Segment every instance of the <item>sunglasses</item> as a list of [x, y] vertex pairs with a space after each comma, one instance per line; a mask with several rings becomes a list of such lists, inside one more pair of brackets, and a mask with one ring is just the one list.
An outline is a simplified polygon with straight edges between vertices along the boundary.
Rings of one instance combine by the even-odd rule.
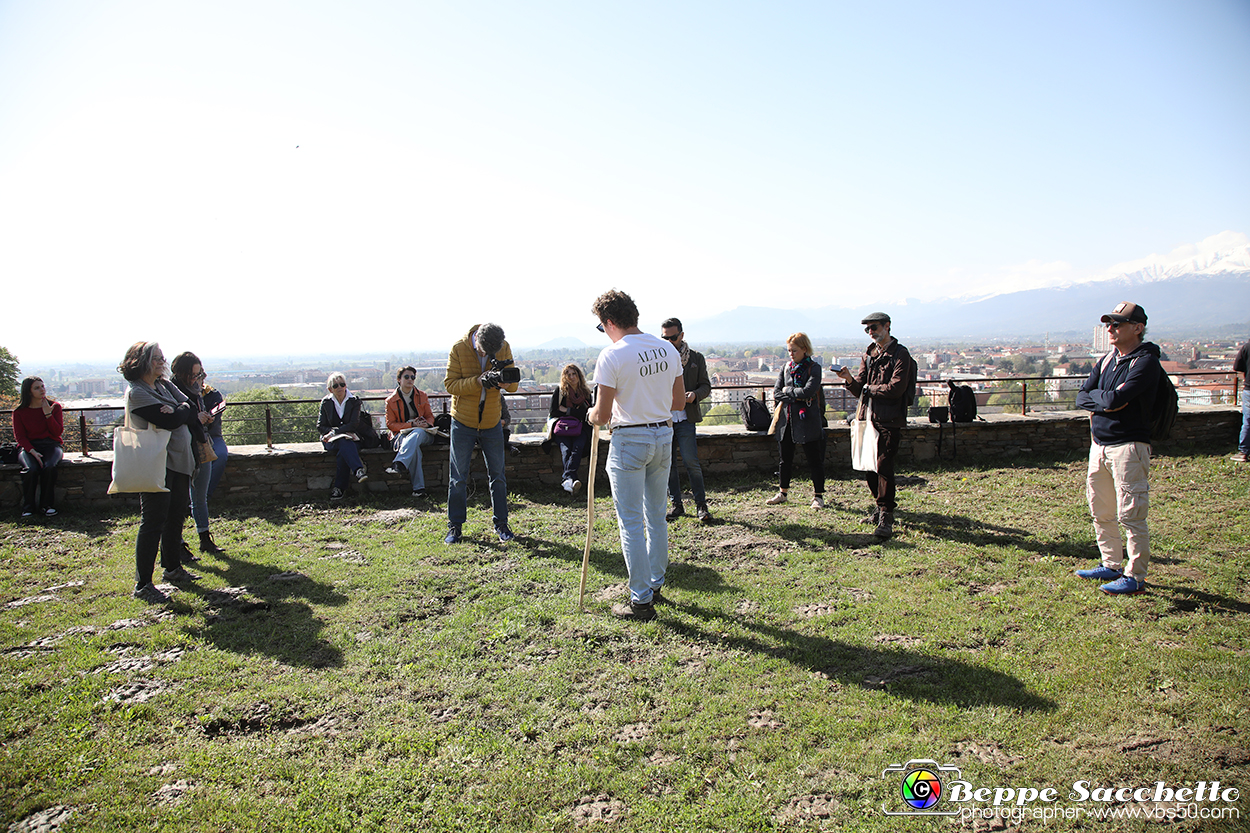
[[881, 325], [875, 323], [865, 326], [865, 333], [871, 333], [877, 331]]
[[404, 380], [415, 380], [415, 376], [410, 374], [404, 374], [401, 378]]
[[330, 385], [330, 389], [345, 388], [346, 384], [341, 382], [336, 382]]
[[201, 371], [201, 372], [197, 374], [192, 378], [199, 379], [205, 379], [207, 374], [205, 372]]
[[680, 340], [682, 334], [680, 333], [673, 335], [666, 335], [660, 336], [665, 340], [667, 340], [675, 344]]
[[1133, 323], [1135, 322], [1126, 321], [1122, 322], [1112, 321], [1106, 323], [1107, 329], [1117, 329], [1122, 326]]
[[601, 333], [605, 333], [605, 331], [603, 323], [599, 323], [596, 327], [597, 330]]

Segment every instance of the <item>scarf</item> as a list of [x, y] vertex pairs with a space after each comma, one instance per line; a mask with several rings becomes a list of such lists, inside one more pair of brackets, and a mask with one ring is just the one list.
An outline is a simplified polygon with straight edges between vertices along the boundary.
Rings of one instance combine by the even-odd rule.
[[681, 363], [683, 368], [687, 367], [690, 357], [690, 349], [688, 344], [683, 340], [678, 347], [681, 355]]
[[[811, 379], [813, 360], [808, 356], [798, 363], [789, 360], [786, 367], [786, 376], [790, 387], [802, 388]], [[789, 409], [787, 418], [792, 418], [796, 415], [793, 409], [797, 407], [797, 415], [800, 420], [805, 417], [807, 409], [814, 404], [801, 401], [786, 403]]]

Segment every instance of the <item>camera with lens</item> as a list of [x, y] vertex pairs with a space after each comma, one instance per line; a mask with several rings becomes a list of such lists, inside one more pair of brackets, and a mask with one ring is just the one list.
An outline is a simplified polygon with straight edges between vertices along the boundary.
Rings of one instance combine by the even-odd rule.
[[520, 369], [515, 366], [512, 359], [499, 360], [492, 354], [489, 358], [492, 369], [483, 375], [483, 386], [490, 388], [495, 388], [501, 385], [517, 383], [522, 379]]

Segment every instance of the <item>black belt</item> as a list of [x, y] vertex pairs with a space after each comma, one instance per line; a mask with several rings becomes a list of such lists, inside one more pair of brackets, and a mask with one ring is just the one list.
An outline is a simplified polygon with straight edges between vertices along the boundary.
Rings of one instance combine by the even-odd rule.
[[666, 427], [670, 425], [669, 421], [664, 421], [662, 422], [656, 422], [616, 426], [615, 430], [630, 428], [653, 428]]

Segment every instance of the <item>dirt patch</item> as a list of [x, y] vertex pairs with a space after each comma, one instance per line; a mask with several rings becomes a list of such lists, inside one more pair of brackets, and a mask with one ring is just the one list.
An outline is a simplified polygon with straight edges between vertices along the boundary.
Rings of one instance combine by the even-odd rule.
[[1250, 766], [1250, 748], [1216, 743], [1199, 743], [1186, 738], [1179, 740], [1146, 736], [1139, 736], [1128, 739], [1117, 747], [1119, 752], [1130, 755], [1143, 754], [1157, 761], [1178, 763], [1191, 766], [1216, 764], [1225, 767]]
[[313, 722], [290, 728], [288, 732], [293, 735], [302, 735], [314, 737], [335, 737], [339, 735], [349, 727], [349, 720], [344, 716], [333, 714], [326, 714]]
[[225, 715], [212, 717], [202, 722], [201, 726], [206, 736], [212, 738], [230, 735], [248, 734], [272, 730], [288, 730], [306, 725], [311, 721], [303, 716], [288, 714], [276, 714], [268, 703], [260, 702], [252, 705], [242, 715], [236, 716]]
[[742, 599], [736, 605], [734, 611], [738, 615], [753, 615], [759, 613], [761, 609], [760, 603], [752, 600]]
[[571, 812], [575, 825], [582, 826], [596, 823], [617, 824], [623, 820], [627, 809], [623, 802], [605, 795], [581, 797], [572, 808]]
[[855, 603], [862, 603], [872, 601], [875, 597], [872, 591], [867, 589], [850, 587], [843, 590]]
[[305, 575], [297, 571], [283, 571], [283, 572], [271, 575], [266, 579], [270, 582], [279, 583], [292, 583], [302, 581], [308, 579]]
[[911, 648], [916, 647], [922, 644], [922, 640], [916, 637], [907, 635], [889, 634], [878, 634], [873, 637], [873, 641], [878, 644], [899, 646], [905, 648]]
[[816, 820], [828, 819], [835, 813], [839, 805], [830, 793], [799, 796], [790, 799], [775, 812], [774, 819], [779, 825], [796, 824], [802, 824]]
[[33, 814], [9, 826], [9, 833], [52, 833], [60, 829], [73, 813], [75, 808], [62, 805], [56, 805]]
[[831, 614], [836, 611], [836, 607], [830, 604], [821, 602], [796, 606], [793, 610], [794, 615], [809, 619], [819, 616]]
[[152, 796], [153, 802], [160, 805], [169, 806], [175, 806], [182, 803], [195, 788], [194, 782], [183, 779], [161, 786]]
[[767, 709], [751, 712], [748, 716], [747, 723], [749, 727], [756, 729], [773, 730], [781, 728], [785, 724], [778, 720], [772, 711]]
[[996, 595], [1015, 586], [1011, 583], [1007, 582], [1000, 582], [988, 585], [973, 582], [966, 585], [970, 595], [978, 595], [983, 594], [992, 595]]
[[54, 594], [43, 594], [16, 600], [9, 602], [5, 605], [5, 609], [13, 609], [22, 607], [33, 604], [39, 604], [58, 600], [59, 597]]
[[166, 690], [168, 684], [157, 680], [137, 679], [113, 689], [101, 701], [107, 703], [130, 704], [146, 702]]
[[651, 727], [645, 723], [626, 724], [611, 738], [618, 743], [637, 743], [642, 742], [649, 738], [652, 732]]
[[1022, 758], [1005, 753], [996, 745], [990, 742], [968, 741], [955, 744], [950, 754], [954, 758], [962, 761], [971, 759], [1002, 769], [1009, 767], [1019, 762]]
[[421, 513], [418, 510], [410, 508], [401, 508], [399, 509], [378, 511], [373, 514], [362, 519], [362, 522], [376, 522], [388, 525], [393, 525], [414, 518], [419, 517]]
[[628, 597], [629, 593], [629, 589], [627, 584], [622, 583], [605, 587], [596, 592], [592, 597], [593, 601], [604, 602], [619, 598], [623, 596]]

